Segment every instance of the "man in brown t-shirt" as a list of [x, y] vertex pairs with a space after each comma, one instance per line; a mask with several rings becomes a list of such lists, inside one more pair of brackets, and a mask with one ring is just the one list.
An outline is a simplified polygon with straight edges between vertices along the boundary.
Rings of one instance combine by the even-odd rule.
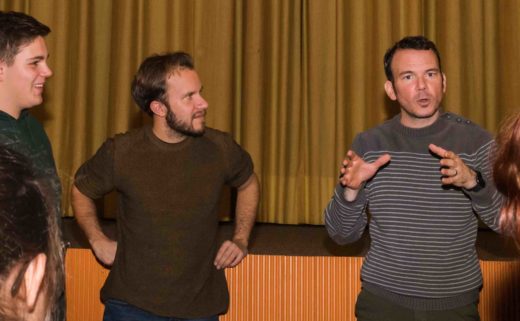
[[[72, 203], [77, 221], [85, 232], [96, 256], [102, 263], [113, 266], [100, 294], [105, 304], [104, 320], [170, 320], [177, 317], [186, 320], [218, 320], [218, 316], [227, 310], [229, 299], [223, 268], [236, 266], [247, 254], [248, 240], [255, 219], [259, 196], [259, 187], [250, 156], [227, 134], [205, 126], [205, 116], [208, 105], [201, 95], [202, 86], [190, 55], [177, 52], [149, 57], [141, 64], [132, 85], [132, 95], [139, 107], [153, 118], [152, 126], [143, 127], [108, 139], [91, 159], [81, 166], [76, 173]], [[218, 216], [216, 212], [220, 193], [224, 184], [237, 188], [236, 225], [233, 239], [225, 241], [219, 248], [217, 242]], [[117, 223], [118, 229], [117, 242], [109, 239], [100, 228], [94, 202], [114, 189], [120, 194], [120, 205]]]

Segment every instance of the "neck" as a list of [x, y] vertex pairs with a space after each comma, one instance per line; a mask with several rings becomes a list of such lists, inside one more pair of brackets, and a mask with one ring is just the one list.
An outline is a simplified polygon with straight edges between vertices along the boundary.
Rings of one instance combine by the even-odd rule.
[[432, 115], [428, 117], [421, 118], [415, 117], [411, 117], [411, 115], [406, 115], [402, 114], [407, 112], [401, 109], [400, 121], [403, 126], [417, 129], [427, 127], [433, 124], [439, 117], [439, 110], [438, 110]]
[[184, 135], [170, 128], [165, 122], [161, 122], [160, 120], [154, 119], [152, 130], [155, 136], [161, 140], [167, 143], [178, 143], [184, 141], [187, 137]]
[[19, 108], [5, 107], [7, 105], [2, 105], [0, 102], [0, 111], [2, 111], [11, 116], [15, 119], [18, 119], [20, 116], [22, 111], [23, 110]]

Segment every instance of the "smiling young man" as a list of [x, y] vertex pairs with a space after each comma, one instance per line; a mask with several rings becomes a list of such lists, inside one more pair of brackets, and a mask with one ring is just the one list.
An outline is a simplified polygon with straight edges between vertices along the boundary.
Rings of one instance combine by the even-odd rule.
[[13, 12], [0, 12], [0, 144], [7, 146], [16, 151], [20, 152], [32, 161], [39, 175], [48, 178], [46, 181], [55, 192], [57, 214], [59, 212], [61, 189], [49, 140], [41, 124], [29, 113], [29, 109], [41, 104], [43, 100], [43, 92], [46, 80], [53, 74], [47, 63], [48, 56], [49, 56], [44, 38], [50, 31], [50, 29], [32, 17], [23, 13]]
[[44, 38], [50, 31], [48, 27], [42, 24], [32, 17], [22, 13], [14, 12], [0, 12], [0, 143], [7, 145], [13, 149], [18, 151], [30, 158], [40, 170], [51, 176], [57, 177], [49, 141], [42, 127], [35, 118], [30, 115], [28, 110], [42, 103], [44, 86], [47, 79], [51, 76], [52, 72], [47, 64], [48, 54]]
[[[100, 294], [105, 304], [104, 321], [145, 320], [163, 321], [172, 320], [214, 321], [227, 310], [229, 302], [224, 269], [235, 266], [247, 255], [248, 239], [255, 220], [259, 194], [259, 188], [250, 155], [234, 141], [229, 134], [205, 126], [205, 117], [208, 104], [201, 94], [202, 86], [190, 56], [182, 51], [145, 58], [132, 83], [132, 95], [139, 107], [153, 118], [152, 126], [143, 127], [114, 137], [106, 141], [92, 158], [80, 167], [76, 174], [72, 202], [76, 219], [85, 232], [95, 254], [100, 261], [113, 266]], [[217, 245], [218, 216], [216, 212], [220, 193], [224, 184], [237, 188], [235, 231], [233, 239]], [[118, 191], [121, 200], [117, 219], [118, 231], [117, 242], [109, 239], [100, 229], [94, 202], [114, 189]]]
[[[497, 230], [497, 215], [502, 201], [490, 177], [491, 171], [489, 153], [494, 143], [491, 135], [483, 129], [455, 114], [442, 112], [440, 106], [446, 87], [446, 77], [442, 72], [439, 52], [434, 43], [421, 36], [403, 38], [385, 53], [384, 63], [387, 80], [384, 87], [389, 98], [400, 103], [400, 114], [379, 126], [362, 133], [356, 137], [340, 168], [340, 178], [333, 197], [325, 210], [325, 223], [330, 236], [340, 244], [350, 243], [358, 239], [368, 224], [372, 243], [362, 266], [362, 290], [356, 303], [356, 315], [359, 321], [377, 320], [398, 321], [417, 320], [479, 320], [477, 306], [482, 279], [475, 246], [477, 230], [477, 216], [491, 228]], [[368, 223], [367, 209], [372, 216]]]

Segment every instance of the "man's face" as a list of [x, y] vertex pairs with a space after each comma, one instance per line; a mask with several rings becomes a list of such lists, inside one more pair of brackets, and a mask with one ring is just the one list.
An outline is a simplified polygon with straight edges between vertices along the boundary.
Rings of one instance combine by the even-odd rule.
[[385, 90], [390, 99], [398, 101], [401, 107], [401, 123], [405, 126], [415, 128], [419, 128], [428, 126], [435, 122], [439, 115], [439, 109], [445, 90], [446, 83], [445, 76], [440, 72], [437, 58], [434, 52], [430, 50], [401, 49], [395, 52], [392, 62], [391, 67], [394, 78], [393, 85], [389, 80], [385, 84]]
[[197, 74], [194, 70], [182, 69], [172, 73], [167, 80], [167, 104], [165, 104], [168, 109], [166, 117], [166, 121], [169, 127], [176, 132], [184, 136], [199, 136], [203, 134], [205, 129], [205, 117], [208, 104], [201, 95], [202, 87], [200, 80]]
[[19, 53], [14, 57], [14, 62], [10, 65], [0, 61], [0, 84], [2, 92], [2, 96], [0, 99], [1, 108], [11, 112], [18, 113], [23, 109], [32, 107], [41, 104], [43, 100], [43, 92], [46, 79], [52, 75], [52, 71], [47, 64], [48, 53], [44, 38], [39, 36], [30, 43], [20, 48]]

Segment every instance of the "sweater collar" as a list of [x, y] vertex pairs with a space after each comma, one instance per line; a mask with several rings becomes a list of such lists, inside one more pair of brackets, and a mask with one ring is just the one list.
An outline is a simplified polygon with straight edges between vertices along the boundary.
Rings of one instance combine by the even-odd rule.
[[1, 110], [0, 111], [0, 120], [4, 120], [13, 121], [15, 122], [20, 121], [26, 118], [29, 114], [29, 113], [28, 109], [25, 109], [21, 111], [20, 116], [18, 119], [16, 119], [9, 114]]
[[391, 120], [391, 125], [394, 130], [405, 136], [418, 137], [430, 136], [437, 133], [446, 127], [446, 123], [445, 118], [447, 117], [447, 113], [441, 112], [437, 120], [432, 124], [428, 126], [420, 128], [413, 128], [407, 127], [401, 124], [400, 119], [400, 114], [396, 115]]

